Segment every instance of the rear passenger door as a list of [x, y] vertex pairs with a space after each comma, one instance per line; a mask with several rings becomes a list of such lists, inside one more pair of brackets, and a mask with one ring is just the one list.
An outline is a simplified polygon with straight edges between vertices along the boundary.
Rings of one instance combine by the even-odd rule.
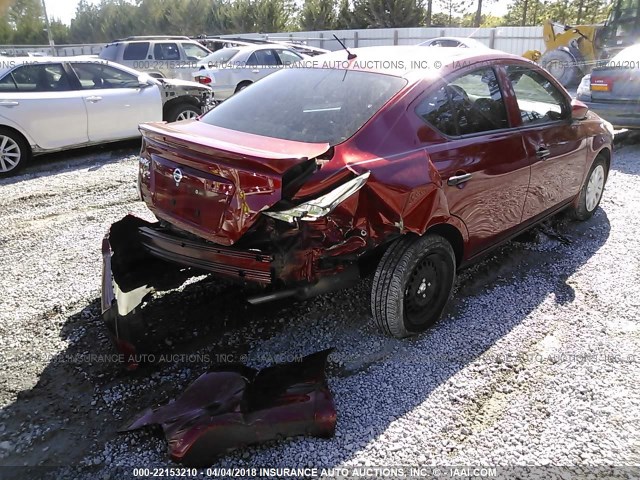
[[87, 114], [87, 126], [89, 141], [94, 142], [116, 140], [139, 136], [138, 125], [143, 122], [162, 121], [162, 102], [159, 88], [155, 85], [144, 88], [140, 87], [137, 77], [126, 71], [105, 64], [90, 62], [72, 62], [71, 65], [80, 83], [80, 92]]
[[507, 65], [506, 70], [507, 77], [511, 83], [520, 116], [521, 125], [520, 129], [528, 157], [532, 165], [531, 178], [523, 213], [523, 222], [556, 207], [575, 196], [580, 189], [586, 166], [587, 145], [579, 123], [572, 122], [570, 100], [554, 85], [545, 72], [522, 65]]
[[280, 60], [273, 49], [259, 49], [252, 53], [247, 60], [246, 65], [247, 69], [251, 72], [249, 77], [251, 81], [256, 81], [276, 71], [277, 67], [280, 66]]
[[56, 149], [88, 142], [87, 127], [87, 116], [82, 97], [79, 92], [71, 88], [71, 80], [61, 63], [51, 63], [49, 64], [36, 64], [19, 66], [0, 80], [0, 116], [13, 122], [29, 135], [37, 145], [43, 149]]
[[519, 227], [530, 176], [530, 163], [517, 129], [511, 128], [502, 91], [493, 67], [484, 67], [470, 70], [447, 79], [435, 89], [428, 90], [417, 102], [414, 113], [441, 132], [446, 140], [428, 145], [426, 149], [434, 166], [440, 173], [450, 213], [460, 218], [467, 227], [469, 236], [469, 257], [475, 256], [507, 236], [509, 232]]

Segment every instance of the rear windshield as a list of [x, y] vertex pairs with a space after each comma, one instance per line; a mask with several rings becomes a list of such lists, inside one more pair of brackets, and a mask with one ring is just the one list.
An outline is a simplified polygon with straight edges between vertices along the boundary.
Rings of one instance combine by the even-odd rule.
[[228, 99], [205, 115], [201, 121], [217, 126], [258, 135], [301, 142], [338, 144], [349, 138], [359, 129], [393, 96], [407, 83], [404, 78], [376, 73], [320, 68], [297, 68], [279, 71], [263, 79]]
[[117, 45], [115, 44], [112, 44], [105, 46], [101, 51], [99, 55], [100, 58], [108, 60], [115, 61], [117, 57]]
[[201, 59], [200, 63], [206, 63], [210, 69], [219, 65], [223, 65], [226, 63], [238, 53], [239, 49], [229, 48], [223, 48]]

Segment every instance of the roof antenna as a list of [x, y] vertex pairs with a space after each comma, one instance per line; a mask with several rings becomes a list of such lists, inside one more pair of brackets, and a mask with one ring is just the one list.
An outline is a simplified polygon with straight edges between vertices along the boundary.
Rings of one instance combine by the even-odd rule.
[[358, 56], [355, 54], [350, 52], [344, 43], [334, 34], [333, 35], [333, 36], [340, 44], [348, 54], [348, 55], [347, 59], [350, 60], [354, 59]]

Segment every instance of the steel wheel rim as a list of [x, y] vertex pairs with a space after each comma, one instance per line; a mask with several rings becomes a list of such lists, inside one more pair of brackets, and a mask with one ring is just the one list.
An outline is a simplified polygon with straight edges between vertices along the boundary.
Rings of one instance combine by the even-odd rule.
[[198, 115], [195, 111], [191, 110], [186, 110], [182, 112], [177, 116], [176, 121], [195, 119]]
[[598, 204], [601, 198], [604, 186], [604, 169], [602, 165], [598, 165], [592, 172], [587, 185], [587, 189], [585, 197], [586, 209], [590, 212], [594, 210]]
[[444, 257], [440, 252], [434, 251], [422, 257], [411, 273], [405, 286], [404, 297], [404, 315], [407, 323], [419, 330], [423, 328], [428, 321], [430, 321], [435, 312], [441, 309], [443, 302], [449, 296], [445, 288], [449, 274], [449, 268]]
[[8, 172], [17, 167], [20, 162], [21, 156], [21, 151], [19, 145], [11, 138], [4, 135], [0, 135], [0, 172]]

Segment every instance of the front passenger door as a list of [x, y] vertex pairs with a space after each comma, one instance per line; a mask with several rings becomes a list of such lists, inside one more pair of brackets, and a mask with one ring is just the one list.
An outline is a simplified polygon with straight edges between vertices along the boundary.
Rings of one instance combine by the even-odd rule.
[[570, 100], [546, 77], [547, 73], [522, 65], [508, 65], [506, 69], [507, 76], [512, 84], [519, 110], [522, 124], [520, 128], [527, 153], [532, 165], [531, 180], [526, 199], [523, 214], [523, 222], [557, 207], [577, 194], [581, 186], [587, 156], [586, 141], [581, 132], [580, 124], [571, 122]]

